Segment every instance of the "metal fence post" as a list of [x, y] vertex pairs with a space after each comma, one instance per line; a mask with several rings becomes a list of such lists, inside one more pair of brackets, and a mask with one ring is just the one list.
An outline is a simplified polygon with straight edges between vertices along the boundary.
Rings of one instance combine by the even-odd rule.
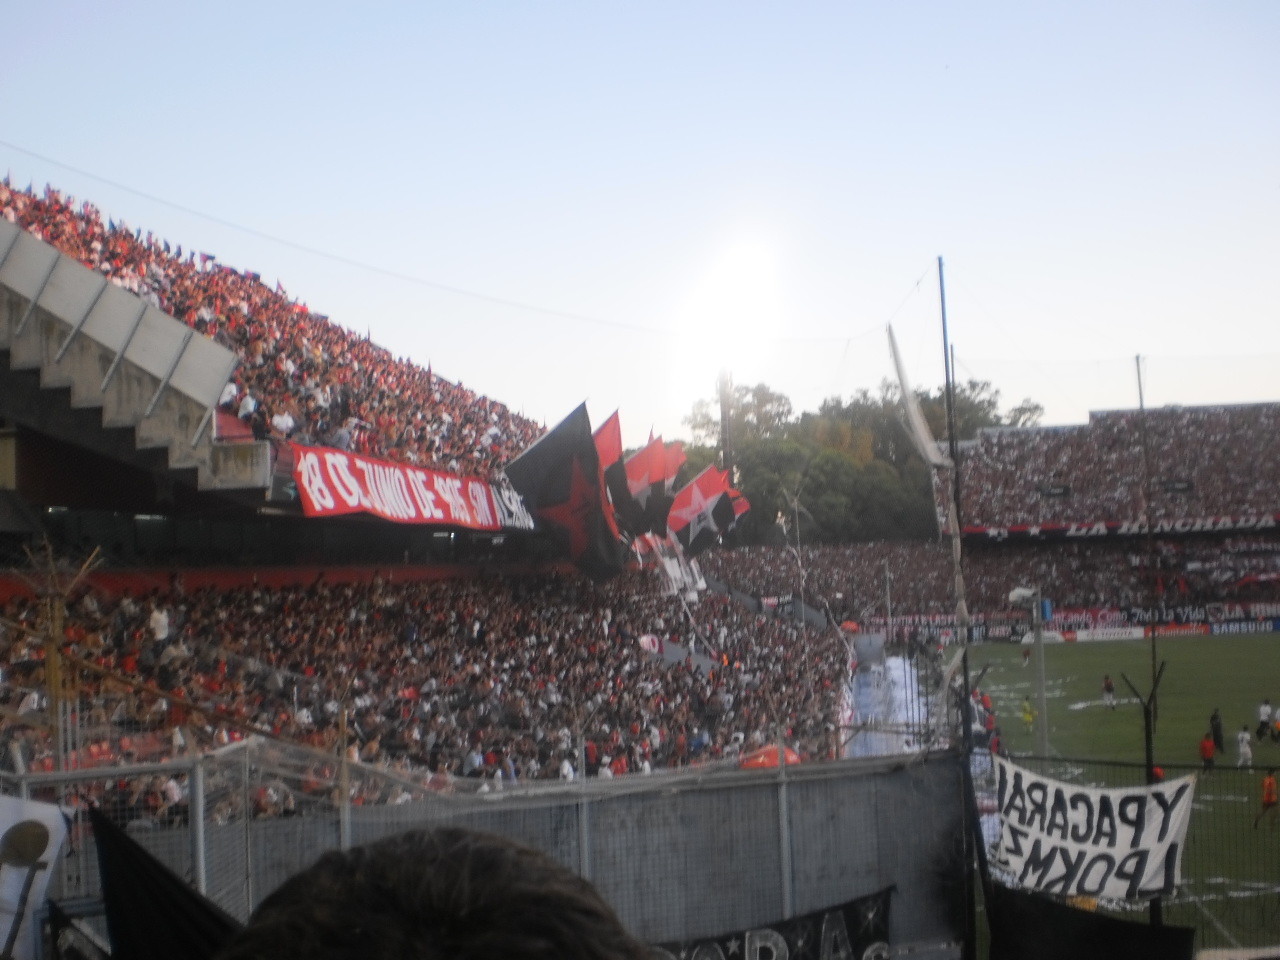
[[584, 781], [582, 793], [578, 803], [579, 874], [585, 879], [590, 880], [592, 875], [592, 865], [590, 851], [590, 837], [589, 804]]
[[197, 891], [203, 895], [207, 895], [207, 864], [205, 822], [205, 791], [204, 766], [201, 757], [196, 757], [190, 775], [190, 797], [189, 812], [191, 831], [193, 870]]
[[[340, 791], [340, 798], [338, 802], [338, 850], [351, 850], [351, 788], [345, 787]], [[346, 769], [346, 760], [343, 760], [343, 769]], [[341, 778], [345, 784], [347, 777]]]
[[345, 704], [340, 712], [340, 757], [338, 773], [339, 779], [339, 806], [338, 810], [339, 824], [339, 848], [344, 851], [351, 849], [351, 802], [350, 763], [348, 755], [348, 714]]
[[249, 746], [246, 742], [242, 750], [242, 782], [241, 786], [242, 804], [241, 818], [243, 827], [243, 846], [245, 870], [245, 917], [252, 913], [254, 905], [254, 892], [253, 873], [254, 869], [251, 832], [252, 820], [252, 799], [250, 793], [250, 769]]
[[780, 863], [783, 919], [790, 919], [794, 914], [794, 899], [793, 886], [792, 853], [788, 805], [788, 787], [786, 771], [787, 764], [784, 744], [780, 741], [777, 748], [779, 775], [778, 804]]

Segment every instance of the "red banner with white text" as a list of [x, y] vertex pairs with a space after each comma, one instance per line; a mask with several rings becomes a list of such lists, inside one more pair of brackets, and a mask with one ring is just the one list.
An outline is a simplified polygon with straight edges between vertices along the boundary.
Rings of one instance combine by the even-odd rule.
[[464, 478], [452, 474], [371, 458], [330, 448], [290, 444], [294, 455], [293, 476], [306, 517], [324, 517], [366, 512], [394, 522], [462, 527], [475, 530], [532, 529], [532, 522], [517, 495], [508, 487], [504, 488], [477, 478]]

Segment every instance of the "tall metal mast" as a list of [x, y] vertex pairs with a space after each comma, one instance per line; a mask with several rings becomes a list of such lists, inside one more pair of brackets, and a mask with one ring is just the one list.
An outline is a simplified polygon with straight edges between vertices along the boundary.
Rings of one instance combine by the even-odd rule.
[[961, 499], [961, 486], [958, 456], [958, 441], [956, 427], [954, 365], [953, 351], [949, 339], [945, 294], [945, 286], [942, 256], [938, 256], [937, 260], [945, 375], [944, 392], [945, 413], [948, 438], [948, 452], [953, 466], [952, 475], [953, 494], [957, 513], [956, 521], [958, 526], [961, 521], [959, 510]]

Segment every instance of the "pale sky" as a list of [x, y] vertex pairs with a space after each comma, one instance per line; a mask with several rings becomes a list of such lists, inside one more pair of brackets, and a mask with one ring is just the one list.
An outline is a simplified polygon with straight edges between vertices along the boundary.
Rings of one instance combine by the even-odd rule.
[[1046, 406], [1046, 423], [1082, 423], [1090, 410], [1137, 406], [1134, 355], [1144, 355], [1147, 405], [1280, 400], [1280, 2], [899, 3], [225, 3], [43, 2], [8, 7], [0, 69], [0, 166], [18, 185], [51, 183], [111, 215], [284, 285], [291, 295], [415, 361], [552, 424], [586, 398], [596, 425], [618, 408], [629, 447], [655, 432], [676, 438], [696, 398], [711, 397], [722, 366], [740, 383], [766, 382], [801, 410], [879, 383], [893, 372], [883, 327], [892, 320], [915, 386], [935, 388], [943, 377], [935, 258], [946, 260], [947, 308], [960, 377], [992, 380], [1008, 408], [1027, 396]]

